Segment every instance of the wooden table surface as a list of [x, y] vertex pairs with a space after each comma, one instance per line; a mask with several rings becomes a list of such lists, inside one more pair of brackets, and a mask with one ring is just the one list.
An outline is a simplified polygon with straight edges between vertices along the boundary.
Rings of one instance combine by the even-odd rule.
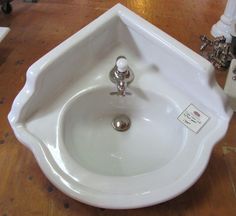
[[[25, 83], [25, 75], [27, 68], [39, 58], [68, 37], [86, 25], [118, 2], [118, 0], [42, 0], [35, 4], [18, 1], [12, 2], [13, 12], [8, 16], [0, 12], [0, 26], [7, 26], [11, 28], [11, 32], [0, 44], [0, 216], [55, 215], [86, 215], [104, 215], [119, 216], [128, 215], [132, 216], [147, 215], [152, 216], [165, 215], [170, 216], [177, 215], [181, 216], [190, 215], [197, 216], [201, 215], [216, 216], [236, 216], [236, 114], [232, 118], [229, 129], [224, 139], [220, 141], [214, 149], [207, 168], [196, 184], [184, 193], [172, 200], [161, 204], [146, 208], [131, 210], [108, 210], [91, 207], [69, 198], [53, 186], [42, 173], [31, 152], [16, 140], [7, 120], [7, 116], [14, 98]], [[210, 28], [219, 18], [223, 11], [227, 0], [120, 0], [120, 2], [153, 24], [166, 32], [193, 50], [199, 53], [199, 34], [209, 34]], [[223, 87], [227, 73], [216, 71], [216, 76], [220, 85]]]

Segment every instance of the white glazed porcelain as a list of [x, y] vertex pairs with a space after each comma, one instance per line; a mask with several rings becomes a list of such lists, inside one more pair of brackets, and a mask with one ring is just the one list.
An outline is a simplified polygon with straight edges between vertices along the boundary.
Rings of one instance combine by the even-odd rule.
[[[207, 164], [213, 147], [226, 133], [232, 111], [229, 107], [223, 92], [216, 83], [211, 64], [200, 56], [126, 8], [118, 4], [44, 56], [31, 66], [28, 71], [26, 84], [16, 98], [8, 117], [15, 134], [19, 140], [32, 150], [42, 170], [51, 182], [69, 196], [82, 202], [99, 207], [121, 209], [142, 207], [160, 203], [175, 197], [186, 190], [197, 180], [204, 170]], [[109, 79], [109, 72], [114, 66], [116, 58], [121, 55], [126, 56], [130, 67], [134, 71], [135, 79], [127, 90], [133, 94], [123, 97], [109, 94], [117, 89]], [[192, 103], [208, 116], [209, 120], [199, 133], [194, 133], [184, 125], [176, 118]], [[132, 122], [131, 128], [124, 132], [115, 131], [111, 125], [111, 121], [118, 114], [125, 114], [129, 116]]]

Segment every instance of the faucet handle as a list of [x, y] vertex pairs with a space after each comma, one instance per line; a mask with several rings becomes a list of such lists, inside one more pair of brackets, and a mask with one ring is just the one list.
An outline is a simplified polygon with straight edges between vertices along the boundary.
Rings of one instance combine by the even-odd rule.
[[127, 92], [127, 87], [134, 79], [134, 75], [132, 71], [128, 65], [128, 62], [125, 56], [120, 56], [116, 59], [116, 63], [115, 65], [112, 69], [109, 74], [109, 77], [112, 82], [116, 84], [117, 92], [112, 92], [109, 94], [114, 95], [123, 96], [127, 95], [131, 95], [131, 93]]
[[118, 59], [116, 63], [117, 69], [120, 73], [123, 73], [127, 71], [128, 69], [128, 62], [126, 58], [122, 57]]
[[[110, 95], [113, 95], [122, 96], [121, 93], [120, 93], [116, 91], [117, 92], [110, 92]], [[127, 92], [126, 90], [125, 95], [131, 96], [129, 95], [133, 95], [132, 94], [131, 92]]]

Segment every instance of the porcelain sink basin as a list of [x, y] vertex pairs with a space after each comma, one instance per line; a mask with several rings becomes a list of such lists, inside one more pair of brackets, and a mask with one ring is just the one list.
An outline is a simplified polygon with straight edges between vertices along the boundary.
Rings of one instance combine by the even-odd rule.
[[[51, 182], [62, 191], [72, 198], [91, 205], [104, 208], [122, 209], [143, 207], [160, 203], [175, 197], [189, 188], [201, 175], [207, 164], [214, 145], [225, 135], [232, 112], [228, 104], [226, 97], [214, 78], [213, 68], [209, 62], [160, 30], [144, 20], [123, 6], [118, 4], [83, 29], [75, 34], [34, 63], [27, 71], [27, 82], [15, 99], [8, 117], [11, 125], [17, 138], [32, 151], [42, 170]], [[115, 90], [115, 86], [109, 79], [109, 72], [114, 66], [116, 58], [121, 55], [125, 56], [135, 75], [135, 79], [128, 89], [131, 94], [124, 97], [109, 94]], [[125, 132], [115, 131], [111, 124], [113, 118], [120, 114], [125, 114], [131, 118], [131, 127]]]
[[[174, 158], [181, 149], [185, 143], [186, 135], [185, 129], [175, 122], [179, 110], [178, 105], [163, 95], [157, 94], [147, 90], [144, 98], [139, 95], [134, 93], [129, 97], [121, 98], [108, 95], [110, 88], [96, 88], [85, 93], [74, 97], [62, 108], [58, 134], [61, 134], [59, 141], [60, 145], [64, 145], [70, 155], [77, 163], [91, 171], [98, 174], [110, 176], [132, 176], [146, 173], [161, 168]], [[113, 129], [111, 122], [114, 117], [120, 113], [124, 113], [130, 117], [132, 122], [131, 128], [126, 133], [120, 133]], [[168, 133], [173, 136], [167, 136]]]

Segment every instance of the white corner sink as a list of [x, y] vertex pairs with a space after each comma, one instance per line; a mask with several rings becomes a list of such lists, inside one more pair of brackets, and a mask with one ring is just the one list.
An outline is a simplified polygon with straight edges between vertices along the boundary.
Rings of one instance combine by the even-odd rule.
[[[97, 207], [119, 209], [136, 208], [157, 204], [175, 197], [189, 188], [201, 175], [207, 164], [214, 145], [225, 135], [232, 112], [228, 104], [226, 97], [214, 78], [213, 68], [210, 63], [203, 58], [123, 6], [118, 4], [48, 53], [32, 65], [27, 72], [27, 80], [25, 85], [14, 101], [8, 118], [17, 138], [32, 151], [42, 170], [51, 182], [62, 191], [72, 198]], [[127, 89], [131, 94], [124, 97], [109, 94], [116, 89], [114, 84], [109, 80], [109, 73], [115, 63], [116, 58], [121, 55], [125, 55], [134, 73], [135, 79]], [[117, 132], [111, 125], [112, 119], [119, 114], [127, 114], [131, 120], [131, 128], [124, 132]]]

